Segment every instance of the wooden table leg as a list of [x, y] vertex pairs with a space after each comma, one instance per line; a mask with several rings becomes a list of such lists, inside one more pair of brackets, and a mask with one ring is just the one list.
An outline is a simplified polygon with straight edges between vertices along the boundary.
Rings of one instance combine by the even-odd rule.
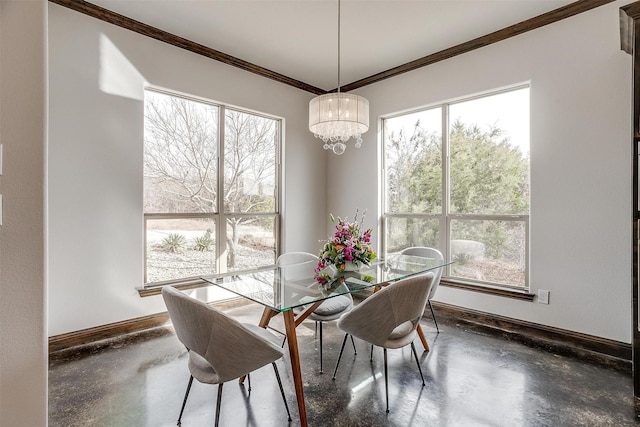
[[417, 325], [416, 331], [424, 347], [425, 351], [429, 351], [430, 349], [423, 331], [420, 324]]
[[260, 321], [259, 324], [260, 327], [265, 328], [267, 327], [270, 321], [274, 316], [278, 314], [278, 312], [266, 307], [265, 307]]
[[300, 426], [305, 427], [308, 425], [304, 397], [303, 383], [299, 355], [296, 332], [295, 319], [294, 313], [291, 309], [283, 312], [284, 321], [290, 356], [291, 368], [294, 381], [300, 419]]

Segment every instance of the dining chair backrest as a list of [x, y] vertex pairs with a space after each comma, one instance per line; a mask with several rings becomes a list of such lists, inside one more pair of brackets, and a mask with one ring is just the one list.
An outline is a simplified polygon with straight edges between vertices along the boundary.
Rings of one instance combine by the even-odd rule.
[[247, 374], [282, 356], [283, 352], [279, 347], [254, 333], [239, 322], [220, 311], [170, 286], [164, 286], [161, 291], [177, 336], [186, 348], [204, 358], [212, 367], [218, 376], [220, 382], [225, 382]]
[[[280, 273], [282, 278], [288, 280], [306, 280], [311, 284], [316, 284], [315, 280], [313, 277], [313, 269], [309, 267], [307, 263], [311, 261], [317, 262], [319, 258], [313, 254], [305, 252], [289, 252], [281, 255], [277, 258], [276, 263], [279, 267], [284, 267]], [[298, 266], [294, 265], [296, 264], [301, 264]]]
[[279, 265], [287, 265], [309, 261], [317, 261], [319, 258], [315, 255], [310, 253], [304, 252], [291, 252], [285, 253], [280, 255], [277, 259], [276, 264]]
[[[437, 249], [429, 247], [416, 246], [407, 248], [401, 251], [401, 255], [419, 256], [420, 257], [438, 259], [436, 260], [444, 261], [444, 257], [442, 253]], [[439, 285], [442, 274], [442, 268], [439, 268], [434, 271], [434, 279], [432, 288], [428, 297], [428, 300], [432, 299]]]
[[[409, 322], [414, 332], [423, 314], [429, 292], [433, 283], [434, 276], [432, 272], [422, 274], [413, 276], [397, 281], [368, 297], [340, 319], [338, 326], [344, 331], [377, 346], [386, 347], [395, 329], [405, 322]], [[409, 337], [411, 331], [403, 331], [403, 337]]]

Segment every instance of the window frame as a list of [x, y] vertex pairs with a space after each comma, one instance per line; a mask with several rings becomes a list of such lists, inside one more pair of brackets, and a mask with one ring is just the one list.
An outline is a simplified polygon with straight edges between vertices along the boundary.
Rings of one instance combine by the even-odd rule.
[[[443, 267], [442, 281], [457, 284], [470, 285], [469, 289], [476, 290], [485, 288], [489, 290], [496, 289], [528, 294], [530, 289], [530, 231], [529, 227], [530, 213], [530, 204], [528, 214], [487, 214], [465, 213], [450, 213], [451, 182], [450, 177], [450, 107], [455, 104], [498, 95], [522, 89], [528, 89], [530, 94], [531, 86], [529, 82], [497, 90], [489, 91], [479, 94], [384, 116], [380, 118], [381, 158], [382, 167], [380, 176], [382, 196], [381, 204], [382, 208], [382, 220], [380, 224], [380, 230], [381, 252], [386, 254], [388, 247], [387, 229], [388, 219], [393, 218], [402, 218], [423, 220], [428, 219], [437, 219], [439, 223], [439, 236], [438, 249], [443, 253], [445, 260], [450, 261], [451, 257], [451, 222], [457, 220], [473, 220], [518, 222], [523, 223], [525, 236], [524, 251], [524, 286], [491, 282], [483, 280], [452, 276], [452, 265]], [[440, 108], [442, 121], [441, 134], [442, 177], [441, 184], [441, 213], [421, 213], [417, 212], [405, 213], [389, 211], [386, 144], [387, 138], [386, 120], [391, 119]], [[529, 189], [530, 187], [531, 161], [529, 157]], [[530, 113], [528, 119], [530, 124]]]
[[[266, 217], [273, 218], [274, 224], [274, 244], [275, 258], [280, 252], [282, 236], [281, 227], [282, 195], [282, 178], [283, 118], [248, 109], [217, 102], [205, 98], [147, 85], [144, 89], [146, 103], [146, 92], [153, 92], [168, 96], [182, 98], [190, 101], [207, 104], [218, 108], [217, 145], [217, 157], [216, 206], [213, 212], [148, 213], [143, 210], [143, 245], [144, 249], [143, 260], [144, 265], [143, 290], [158, 288], [165, 285], [190, 285], [204, 282], [199, 276], [195, 276], [152, 282], [148, 282], [147, 233], [147, 222], [159, 219], [187, 219], [192, 218], [203, 219], [211, 219], [215, 224], [215, 254], [214, 252], [216, 274], [230, 273], [227, 267], [227, 217]], [[224, 203], [224, 197], [220, 197], [224, 192], [225, 137], [226, 117], [227, 110], [235, 111], [244, 114], [248, 114], [274, 121], [275, 154], [274, 173], [275, 178], [274, 201], [274, 212], [234, 212], [225, 210]], [[251, 269], [238, 269], [231, 272], [239, 272]]]

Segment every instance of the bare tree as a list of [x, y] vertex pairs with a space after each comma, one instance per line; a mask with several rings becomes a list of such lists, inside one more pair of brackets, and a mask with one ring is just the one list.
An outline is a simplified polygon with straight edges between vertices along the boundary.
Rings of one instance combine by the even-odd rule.
[[[219, 107], [178, 97], [152, 93], [145, 105], [145, 211], [160, 213], [213, 213], [217, 211], [218, 199], [218, 123]], [[234, 110], [226, 110], [225, 119], [223, 205], [231, 232], [227, 239], [229, 250], [228, 266], [234, 267], [239, 238], [239, 226], [256, 220], [246, 216], [232, 216], [241, 213], [275, 212], [275, 179], [276, 129], [274, 120]]]
[[[226, 212], [235, 213], [244, 213], [275, 212], [275, 155], [276, 151], [275, 138], [275, 124], [274, 120], [233, 110], [227, 110], [225, 124], [225, 139], [224, 204]], [[234, 266], [240, 235], [238, 231], [240, 225], [255, 222], [255, 218], [250, 218], [239, 216], [227, 217], [227, 223], [231, 229], [231, 233], [227, 237], [229, 252], [228, 265]]]
[[154, 94], [148, 97], [145, 106], [145, 165], [144, 170], [146, 195], [145, 200], [145, 211], [162, 213], [187, 212], [215, 212], [217, 182], [217, 142], [218, 138], [217, 107], [167, 95]]

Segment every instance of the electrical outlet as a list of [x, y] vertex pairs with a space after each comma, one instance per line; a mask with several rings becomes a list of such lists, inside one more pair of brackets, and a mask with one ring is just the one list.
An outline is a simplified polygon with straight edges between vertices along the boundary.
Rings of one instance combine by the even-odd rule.
[[544, 290], [540, 289], [539, 291], [538, 289], [538, 302], [542, 304], [549, 304], [550, 291], [548, 290]]

